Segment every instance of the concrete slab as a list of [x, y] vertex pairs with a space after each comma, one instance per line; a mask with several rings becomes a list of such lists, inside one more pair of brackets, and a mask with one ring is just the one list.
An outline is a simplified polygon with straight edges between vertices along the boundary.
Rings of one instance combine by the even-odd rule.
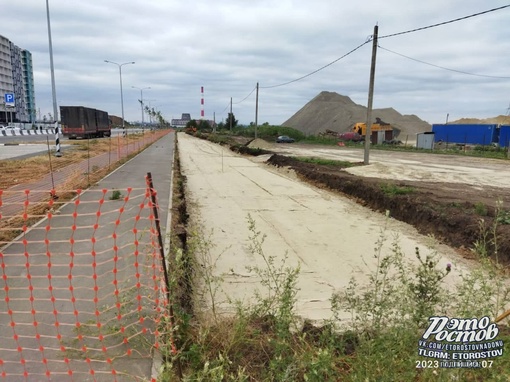
[[[192, 207], [191, 216], [203, 230], [204, 235], [210, 242], [210, 252], [202, 262], [212, 265], [213, 274], [223, 280], [215, 300], [217, 305], [227, 312], [232, 309], [231, 300], [251, 301], [260, 285], [257, 276], [247, 270], [247, 266], [265, 267], [264, 259], [251, 251], [247, 216], [251, 216], [256, 224], [256, 229], [265, 235], [264, 251], [268, 255], [275, 256], [277, 265], [287, 255], [287, 266], [300, 268], [297, 313], [314, 321], [331, 318], [330, 299], [333, 293], [346, 287], [353, 276], [360, 285], [369, 283], [367, 272], [375, 270], [374, 249], [383, 230], [387, 240], [383, 252], [388, 253], [394, 237], [398, 235], [400, 246], [410, 261], [415, 261], [415, 248], [419, 247], [422, 254], [429, 253], [430, 239], [419, 234], [413, 227], [367, 209], [346, 198], [301, 182], [290, 172], [280, 171], [262, 163], [256, 158], [243, 157], [215, 144], [179, 133], [178, 142], [182, 172], [187, 178], [188, 201]], [[440, 264], [445, 267], [447, 263], [454, 263], [459, 270], [466, 264], [450, 247], [438, 246], [442, 258]], [[202, 308], [207, 311], [211, 305], [211, 297], [204, 294]], [[455, 276], [447, 278], [454, 282]]]

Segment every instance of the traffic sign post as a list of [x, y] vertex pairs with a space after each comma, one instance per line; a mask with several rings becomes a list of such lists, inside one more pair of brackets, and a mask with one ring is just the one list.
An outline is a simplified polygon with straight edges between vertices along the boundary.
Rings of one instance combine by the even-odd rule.
[[15, 107], [15, 97], [14, 93], [5, 93], [5, 104], [6, 106]]
[[16, 107], [15, 106], [15, 97], [14, 93], [5, 93], [4, 100], [5, 105], [6, 119], [6, 120], [8, 124], [7, 113], [7, 109], [10, 108], [11, 108], [10, 114], [11, 116], [11, 124], [13, 123], [12, 108]]

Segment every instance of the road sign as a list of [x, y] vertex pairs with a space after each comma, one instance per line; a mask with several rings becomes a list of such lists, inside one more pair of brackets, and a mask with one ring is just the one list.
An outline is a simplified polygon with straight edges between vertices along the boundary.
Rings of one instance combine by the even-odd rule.
[[5, 104], [6, 106], [10, 106], [14, 107], [15, 105], [15, 98], [14, 93], [5, 93]]

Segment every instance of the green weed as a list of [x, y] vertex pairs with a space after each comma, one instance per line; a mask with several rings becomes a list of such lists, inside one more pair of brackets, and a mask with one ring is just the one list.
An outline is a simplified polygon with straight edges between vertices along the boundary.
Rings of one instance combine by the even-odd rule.
[[[279, 257], [267, 254], [264, 249], [265, 236], [258, 230], [252, 217], [248, 215], [249, 239], [249, 251], [261, 261], [262, 266], [247, 266], [248, 270], [257, 276], [260, 287], [251, 303], [237, 301], [235, 314], [226, 315], [216, 311], [211, 321], [202, 316], [189, 318], [179, 355], [185, 366], [184, 381], [417, 381], [417, 382], [464, 380], [504, 381], [509, 379], [510, 361], [509, 352], [510, 334], [503, 330], [498, 338], [505, 342], [505, 356], [495, 359], [492, 369], [416, 369], [418, 341], [428, 325], [428, 318], [435, 315], [464, 318], [488, 316], [494, 318], [510, 302], [509, 293], [502, 272], [487, 256], [493, 256], [494, 242], [486, 251], [487, 255], [479, 268], [461, 275], [461, 282], [454, 288], [447, 288], [444, 282], [455, 267], [450, 264], [440, 267], [440, 257], [436, 250], [429, 248], [427, 254], [415, 248], [415, 262], [410, 262], [400, 246], [398, 237], [388, 237], [388, 226], [382, 227], [373, 252], [374, 266], [368, 270], [369, 282], [362, 286], [354, 277], [346, 289], [337, 292], [331, 297], [332, 317], [320, 328], [305, 322], [304, 327], [295, 311], [298, 288], [299, 267], [289, 267], [287, 256]], [[201, 285], [223, 283], [214, 274], [215, 260], [195, 264], [202, 268], [195, 276], [202, 278]], [[201, 244], [193, 244], [194, 251], [207, 254], [211, 245], [208, 239]], [[168, 365], [168, 374], [163, 374], [159, 381], [172, 381], [172, 365]], [[205, 287], [208, 297], [214, 299], [216, 287]], [[485, 243], [495, 239], [490, 228]], [[342, 319], [346, 312], [351, 316], [351, 320]]]
[[315, 164], [319, 165], [323, 165], [336, 166], [343, 168], [347, 168], [352, 167], [360, 165], [359, 164], [347, 161], [333, 160], [314, 157], [294, 157], [294, 159], [295, 159], [302, 162]]
[[476, 202], [474, 206], [475, 213], [480, 216], [487, 216], [488, 212], [487, 207], [484, 203], [480, 202]]
[[121, 191], [117, 190], [113, 190], [111, 195], [109, 199], [112, 200], [117, 200], [121, 199], [122, 195]]

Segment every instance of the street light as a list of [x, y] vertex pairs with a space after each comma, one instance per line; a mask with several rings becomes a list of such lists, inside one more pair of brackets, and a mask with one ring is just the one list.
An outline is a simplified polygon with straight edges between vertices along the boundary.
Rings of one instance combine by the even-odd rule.
[[122, 66], [130, 64], [135, 64], [135, 62], [128, 62], [120, 64], [118, 63], [107, 60], [104, 60], [104, 62], [113, 64], [117, 65], [119, 69], [120, 85], [121, 102], [122, 116], [122, 125], [124, 137], [126, 134], [125, 127], [124, 114], [123, 95], [122, 76]]
[[46, 0], [47, 19], [48, 29], [49, 50], [50, 56], [50, 63], [51, 81], [52, 87], [53, 109], [53, 116], [56, 123], [58, 123], [58, 113], [56, 95], [55, 76], [54, 72], [53, 51], [51, 32], [50, 15], [49, 4], [48, 0]]
[[[60, 148], [59, 126], [58, 123], [59, 120], [58, 115], [57, 102], [56, 95], [55, 76], [54, 72], [53, 51], [51, 32], [50, 14], [49, 5], [49, 1], [47, 0], [46, 1], [47, 20], [48, 30], [49, 52], [50, 56], [50, 65], [51, 79], [52, 89], [53, 111], [53, 115], [55, 122], [55, 140], [56, 144], [55, 151], [55, 157], [61, 157], [62, 155]], [[12, 120], [12, 113], [11, 118]]]
[[133, 86], [132, 87], [132, 88], [139, 89], [141, 94], [140, 103], [141, 103], [142, 123], [142, 130], [144, 127], [144, 118], [143, 101], [143, 90], [150, 89], [152, 88], [150, 87], [141, 88]]

